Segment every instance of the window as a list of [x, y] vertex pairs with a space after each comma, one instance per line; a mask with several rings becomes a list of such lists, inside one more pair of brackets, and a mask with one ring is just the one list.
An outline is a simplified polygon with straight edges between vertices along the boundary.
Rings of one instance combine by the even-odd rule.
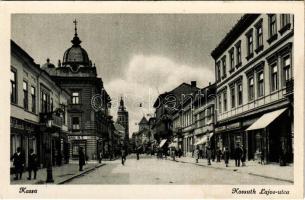
[[231, 86], [231, 107], [234, 108], [235, 108], [235, 85]]
[[283, 28], [289, 24], [290, 24], [290, 15], [288, 14], [281, 14], [280, 17], [281, 21], [280, 19], [281, 23], [281, 28]]
[[248, 82], [249, 87], [248, 85], [249, 95], [248, 97], [250, 102], [251, 101], [254, 99], [254, 78], [253, 77], [249, 77]]
[[236, 66], [237, 68], [240, 67], [242, 61], [241, 58], [241, 42], [239, 41], [236, 45]]
[[270, 68], [271, 72], [271, 92], [276, 91], [278, 88], [278, 70], [277, 63], [273, 63], [271, 66], [271, 70]]
[[31, 86], [31, 96], [32, 104], [31, 109], [34, 114], [36, 111], [36, 92], [35, 87]]
[[223, 93], [224, 109], [224, 112], [228, 111], [227, 110], [227, 93], [225, 90]]
[[264, 76], [263, 71], [262, 71], [258, 73], [258, 97], [262, 97], [264, 94]]
[[276, 15], [274, 14], [270, 15], [269, 16], [269, 37], [271, 37], [275, 36], [277, 32], [276, 23]]
[[41, 93], [41, 111], [42, 113], [46, 113], [49, 111], [48, 108], [49, 110], [48, 106], [49, 102], [48, 104], [49, 99], [49, 95], [43, 91]]
[[53, 109], [53, 98], [51, 98], [50, 101], [51, 101], [50, 106], [50, 110], [52, 113]]
[[17, 80], [16, 73], [15, 71], [11, 71], [11, 79], [10, 77], [11, 85], [11, 90], [10, 88], [11, 92], [10, 90], [11, 94], [11, 102], [13, 103], [17, 103], [17, 86], [16, 82]]
[[72, 95], [72, 104], [79, 104], [79, 92], [73, 92]]
[[253, 55], [253, 35], [252, 31], [248, 33], [247, 36], [247, 41], [248, 45], [247, 46], [247, 50], [248, 54], [247, 59], [250, 59]]
[[223, 57], [222, 60], [222, 66], [223, 70], [222, 68], [223, 72], [223, 76], [221, 77], [225, 78], [226, 76], [226, 57]]
[[23, 81], [23, 87], [24, 99], [23, 103], [24, 101], [24, 109], [27, 110], [28, 110], [28, 83], [25, 81]]
[[218, 106], [219, 115], [222, 111], [222, 105], [221, 98], [221, 94], [218, 95], [218, 99], [219, 107]]
[[257, 41], [256, 43], [256, 47], [257, 49], [256, 54], [263, 46], [263, 32], [262, 25], [261, 23], [257, 25], [256, 28], [256, 41]]
[[284, 81], [283, 85], [286, 86], [286, 82], [292, 78], [291, 73], [291, 59], [289, 55], [287, 57], [286, 55], [283, 59], [283, 69]]
[[221, 79], [221, 68], [220, 63], [219, 61], [216, 65], [217, 69], [217, 81], [220, 81]]
[[72, 130], [79, 130], [80, 128], [80, 124], [79, 117], [72, 117]]
[[229, 53], [230, 57], [230, 69], [233, 70], [234, 70], [234, 66], [235, 68], [234, 63], [234, 48], [232, 48]]
[[237, 84], [238, 94], [238, 105], [242, 105], [242, 101], [243, 103], [242, 98], [243, 98], [242, 95], [242, 83], [241, 82]]

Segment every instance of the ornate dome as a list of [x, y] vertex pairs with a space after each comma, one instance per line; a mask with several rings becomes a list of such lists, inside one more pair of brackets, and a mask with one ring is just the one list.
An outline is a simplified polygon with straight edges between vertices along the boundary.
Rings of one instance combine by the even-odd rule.
[[63, 66], [70, 65], [81, 65], [88, 66], [90, 65], [90, 61], [87, 53], [85, 49], [84, 49], [80, 46], [81, 42], [81, 41], [78, 37], [77, 33], [77, 29], [75, 25], [75, 34], [73, 40], [71, 40], [72, 44], [73, 44], [72, 47], [71, 47], [65, 51], [63, 58]]

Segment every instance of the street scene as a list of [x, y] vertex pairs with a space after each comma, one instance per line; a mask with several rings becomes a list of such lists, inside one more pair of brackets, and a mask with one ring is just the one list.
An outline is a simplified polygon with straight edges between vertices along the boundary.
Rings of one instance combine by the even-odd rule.
[[10, 94], [11, 109], [10, 118], [10, 184], [17, 184], [149, 184], [264, 185], [290, 185], [294, 183], [294, 80], [293, 75], [294, 43], [294, 14], [264, 14], [138, 14], [77, 14], [73, 15], [59, 14], [12, 14]]

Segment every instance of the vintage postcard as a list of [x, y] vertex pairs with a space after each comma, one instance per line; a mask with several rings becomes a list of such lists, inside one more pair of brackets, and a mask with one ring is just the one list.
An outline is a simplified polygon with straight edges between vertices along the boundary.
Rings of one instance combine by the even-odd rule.
[[108, 3], [104, 2], [76, 3], [66, 2], [2, 3], [0, 21], [3, 25], [1, 36], [2, 73], [3, 77], [1, 107], [3, 114], [1, 121], [1, 168], [2, 174], [0, 196], [6, 198], [215, 198], [277, 198], [282, 199], [303, 198], [304, 148], [304, 9], [303, 2], [143, 2]]

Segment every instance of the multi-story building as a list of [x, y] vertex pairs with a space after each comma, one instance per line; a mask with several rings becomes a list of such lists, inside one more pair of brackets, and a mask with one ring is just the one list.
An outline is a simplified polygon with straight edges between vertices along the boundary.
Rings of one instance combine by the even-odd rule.
[[111, 140], [112, 125], [113, 123], [112, 118], [109, 114], [110, 103], [111, 99], [104, 88], [102, 79], [97, 76], [96, 67], [91, 61], [86, 50], [81, 47], [81, 41], [78, 36], [77, 32], [77, 28], [75, 25], [75, 33], [72, 41], [72, 46], [65, 51], [62, 62], [59, 59], [57, 68], [53, 65], [48, 64], [45, 69], [55, 81], [59, 85], [71, 94], [71, 100], [68, 105], [67, 109], [69, 116], [67, 120], [69, 125], [69, 141], [71, 145], [70, 152], [72, 159], [78, 159], [79, 147], [83, 147], [87, 159], [96, 159], [98, 154], [101, 152], [110, 151], [109, 145]]
[[292, 162], [293, 155], [293, 65], [293, 46], [294, 24], [294, 16], [290, 14], [245, 14], [229, 32], [211, 54], [215, 61], [215, 69], [217, 93], [217, 122], [216, 133], [222, 140], [223, 146], [228, 146], [232, 154], [234, 151], [234, 147], [239, 143], [246, 149], [248, 159], [253, 159], [262, 157], [268, 162], [279, 162], [280, 157], [285, 157]]
[[[178, 129], [182, 129], [182, 127], [177, 127], [173, 128], [173, 122], [176, 120], [173, 120], [174, 116], [180, 111], [181, 111], [180, 107], [182, 103], [189, 99], [189, 97], [193, 95], [199, 89], [196, 85], [196, 81], [192, 81], [191, 84], [183, 83], [171, 91], [170, 92], [166, 92], [160, 95], [157, 99], [154, 104], [156, 120], [154, 127], [155, 131], [155, 135], [154, 136], [157, 141], [162, 145], [167, 145], [168, 147], [169, 142], [173, 140], [174, 135]], [[192, 115], [190, 109], [183, 111], [183, 124], [184, 132], [192, 132], [187, 127], [191, 125], [191, 121]], [[182, 144], [182, 137], [181, 142]]]
[[69, 133], [67, 119], [67, 112], [66, 108], [70, 99], [69, 93], [59, 86], [50, 76], [47, 72], [43, 70], [45, 66], [41, 67], [34, 62], [33, 58], [13, 41], [11, 41], [11, 122], [11, 155], [15, 152], [18, 147], [22, 148], [25, 154], [26, 160], [26, 166], [28, 163], [27, 157], [28, 159], [29, 150], [33, 149], [38, 156], [38, 160], [40, 164], [45, 165], [45, 156], [47, 149], [51, 150], [53, 165], [61, 165], [63, 160], [68, 161], [68, 152], [69, 148], [67, 138], [67, 134]]
[[194, 115], [194, 134], [195, 146], [199, 146], [200, 148], [204, 150], [204, 146], [208, 143], [210, 143], [209, 145], [211, 146], [212, 150], [216, 150], [217, 144], [215, 144], [215, 137], [213, 137], [214, 133], [214, 129], [215, 119], [214, 115], [215, 109], [215, 100], [216, 84], [209, 84], [209, 86], [202, 88], [198, 94], [195, 98], [193, 105], [194, 109], [193, 113]]
[[117, 123], [118, 123], [124, 127], [125, 129], [125, 137], [124, 142], [125, 146], [128, 146], [129, 144], [129, 118], [128, 111], [127, 111], [125, 106], [124, 105], [124, 101], [122, 97], [121, 96], [120, 105], [118, 109], [117, 116]]

